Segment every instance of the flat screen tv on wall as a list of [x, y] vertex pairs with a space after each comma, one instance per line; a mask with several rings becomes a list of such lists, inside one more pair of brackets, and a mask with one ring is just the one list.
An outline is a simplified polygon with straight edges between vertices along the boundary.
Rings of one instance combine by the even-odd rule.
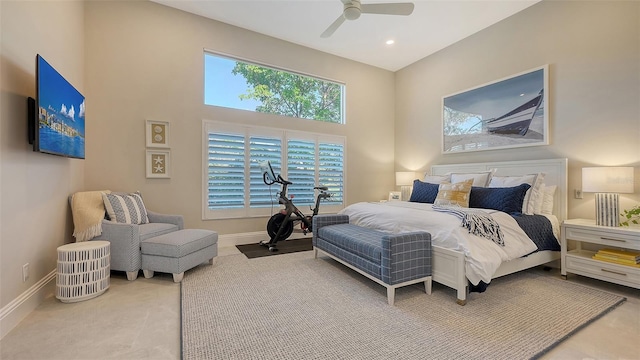
[[57, 71], [38, 54], [36, 60], [36, 98], [28, 100], [29, 112], [29, 140], [33, 145], [33, 151], [68, 157], [85, 159], [85, 97], [78, 91]]

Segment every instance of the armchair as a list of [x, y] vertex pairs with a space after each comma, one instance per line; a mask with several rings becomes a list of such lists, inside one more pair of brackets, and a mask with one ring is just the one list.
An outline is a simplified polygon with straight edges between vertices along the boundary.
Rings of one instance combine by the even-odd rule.
[[[111, 270], [122, 271], [126, 272], [128, 280], [135, 280], [141, 268], [141, 241], [151, 238], [184, 229], [184, 221], [182, 215], [169, 215], [156, 213], [147, 210], [139, 197], [138, 210], [142, 209], [147, 215], [149, 223], [139, 224], [131, 224], [122, 221], [118, 222], [107, 220], [108, 216], [105, 212], [106, 207], [103, 201], [103, 193], [111, 193], [106, 190], [103, 191], [79, 192], [69, 197], [69, 201], [73, 214], [75, 230], [74, 235], [78, 241], [93, 240], [102, 240], [109, 241], [111, 254], [110, 265]], [[121, 214], [124, 210], [120, 208]]]
[[147, 210], [147, 214], [149, 219], [149, 223], [140, 225], [120, 223], [113, 222], [106, 219], [102, 220], [102, 234], [90, 240], [105, 240], [111, 242], [111, 270], [125, 271], [127, 275], [127, 279], [131, 281], [136, 279], [141, 268], [141, 241], [154, 237], [184, 229], [184, 221], [182, 215], [169, 215], [152, 212]]

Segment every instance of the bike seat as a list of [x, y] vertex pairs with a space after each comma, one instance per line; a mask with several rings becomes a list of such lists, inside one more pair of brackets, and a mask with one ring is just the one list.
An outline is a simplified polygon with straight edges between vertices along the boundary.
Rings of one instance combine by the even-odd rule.
[[324, 186], [317, 186], [319, 187], [314, 187], [314, 189], [325, 191], [329, 190], [328, 189], [328, 187]]

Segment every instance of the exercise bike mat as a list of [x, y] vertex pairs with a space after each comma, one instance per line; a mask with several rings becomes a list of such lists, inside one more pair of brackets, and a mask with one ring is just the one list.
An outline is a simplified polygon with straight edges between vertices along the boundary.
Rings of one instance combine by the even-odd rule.
[[275, 255], [307, 251], [313, 250], [312, 240], [309, 236], [308, 238], [293, 239], [284, 241], [277, 242], [276, 246], [278, 250], [273, 252], [269, 251], [267, 246], [263, 246], [259, 244], [252, 244], [236, 245], [236, 248], [241, 252], [249, 259]]

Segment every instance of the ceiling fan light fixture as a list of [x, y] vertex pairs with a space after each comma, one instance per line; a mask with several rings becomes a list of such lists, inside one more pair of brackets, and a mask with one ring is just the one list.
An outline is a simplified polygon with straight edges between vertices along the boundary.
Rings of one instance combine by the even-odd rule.
[[361, 11], [359, 7], [355, 6], [345, 6], [344, 13], [344, 17], [348, 20], [355, 20], [359, 18], [361, 14]]

